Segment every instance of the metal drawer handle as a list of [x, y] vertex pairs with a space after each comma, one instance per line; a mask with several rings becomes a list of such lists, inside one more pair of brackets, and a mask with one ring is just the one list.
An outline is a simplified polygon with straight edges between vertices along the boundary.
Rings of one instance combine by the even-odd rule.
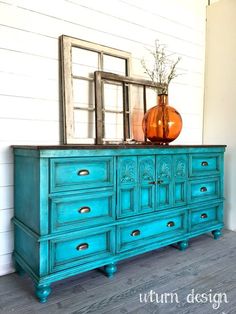
[[139, 231], [141, 230], [135, 230], [131, 232], [131, 236], [139, 236], [141, 232]]
[[200, 164], [204, 167], [207, 166], [208, 166], [208, 162], [204, 161]]
[[89, 213], [91, 211], [90, 207], [89, 207], [83, 206], [85, 207], [82, 207], [77, 211], [82, 214], [87, 213]]
[[89, 248], [89, 245], [86, 243], [85, 243], [78, 245], [76, 248], [76, 250], [80, 251], [85, 250]]
[[201, 218], [204, 219], [205, 219], [209, 216], [205, 213], [203, 213], [202, 215], [201, 213]]
[[171, 227], [175, 226], [175, 223], [173, 221], [170, 221], [167, 223], [167, 227]]
[[159, 180], [158, 179], [157, 184], [161, 184], [165, 181], [162, 180]]
[[158, 183], [155, 181], [150, 181], [152, 182], [148, 182], [148, 183], [154, 185]]
[[201, 187], [200, 190], [202, 192], [206, 192], [207, 190], [207, 188], [205, 187]]
[[84, 176], [89, 175], [89, 170], [85, 169], [81, 169], [83, 170], [79, 170], [77, 174], [80, 176]]

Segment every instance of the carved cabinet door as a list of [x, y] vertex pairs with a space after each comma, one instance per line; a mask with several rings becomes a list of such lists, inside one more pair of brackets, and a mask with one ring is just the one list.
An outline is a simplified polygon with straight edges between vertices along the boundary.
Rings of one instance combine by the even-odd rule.
[[117, 195], [117, 214], [118, 218], [130, 216], [137, 214], [138, 210], [138, 198], [137, 187], [138, 181], [137, 160], [137, 156], [126, 156], [122, 157], [117, 157], [117, 190], [118, 188]]
[[172, 156], [164, 155], [160, 155], [156, 157], [156, 183], [157, 181], [156, 188], [156, 202], [157, 210], [165, 209], [166, 208], [171, 207], [173, 203], [173, 190], [172, 169]]
[[144, 213], [151, 212], [155, 210], [155, 186], [156, 182], [155, 169], [155, 156], [139, 156], [138, 159], [139, 182], [138, 186], [139, 206], [139, 212]]
[[185, 205], [187, 202], [187, 173], [188, 169], [187, 164], [187, 156], [185, 155], [176, 155], [174, 156], [173, 157], [173, 166], [174, 174], [173, 178], [174, 182], [173, 191], [173, 200], [174, 206], [178, 206]]
[[155, 156], [125, 156], [123, 157], [118, 157], [117, 164], [117, 189], [118, 187], [117, 196], [117, 205], [118, 209], [117, 216], [121, 218], [122, 217], [132, 216], [143, 213], [151, 212], [155, 210]]

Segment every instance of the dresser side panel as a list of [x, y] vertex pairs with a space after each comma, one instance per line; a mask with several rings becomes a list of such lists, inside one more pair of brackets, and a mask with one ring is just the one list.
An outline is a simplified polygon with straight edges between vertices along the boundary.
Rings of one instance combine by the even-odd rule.
[[39, 219], [40, 213], [39, 209], [40, 199], [40, 189], [39, 191], [40, 174], [39, 159], [34, 157], [23, 156], [15, 155], [14, 162], [14, 204], [15, 218], [35, 232], [39, 234], [40, 228]]

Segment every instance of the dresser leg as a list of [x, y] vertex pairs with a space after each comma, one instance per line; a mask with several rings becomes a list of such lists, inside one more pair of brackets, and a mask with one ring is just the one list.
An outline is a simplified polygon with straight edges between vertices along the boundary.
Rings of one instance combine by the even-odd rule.
[[112, 263], [107, 265], [106, 264], [104, 271], [105, 269], [105, 272], [109, 278], [112, 278], [116, 272], [117, 270], [117, 268], [116, 263]]
[[222, 236], [221, 230], [217, 229], [219, 230], [216, 230], [212, 231], [212, 233], [214, 237], [215, 240], [220, 239], [218, 238]]
[[19, 276], [23, 276], [25, 273], [24, 269], [16, 262], [15, 263], [15, 268], [16, 272]]
[[40, 303], [44, 303], [47, 302], [47, 299], [51, 292], [51, 290], [50, 285], [36, 285], [35, 290], [35, 294], [39, 300]]
[[182, 251], [186, 250], [188, 247], [188, 242], [189, 241], [185, 240], [178, 243], [178, 245], [179, 249]]

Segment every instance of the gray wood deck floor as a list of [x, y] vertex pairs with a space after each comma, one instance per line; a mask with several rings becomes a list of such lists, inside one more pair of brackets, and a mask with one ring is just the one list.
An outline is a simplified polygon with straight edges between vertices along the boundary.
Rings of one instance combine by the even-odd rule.
[[[236, 314], [236, 232], [224, 231], [223, 237], [216, 241], [208, 234], [192, 239], [189, 247], [186, 251], [182, 252], [171, 246], [150, 252], [122, 262], [118, 264], [118, 271], [113, 279], [109, 279], [103, 275], [101, 271], [95, 270], [78, 275], [56, 283], [52, 285], [53, 290], [46, 304], [40, 304], [34, 297], [33, 285], [28, 276], [19, 277], [16, 273], [0, 277], [0, 313], [17, 313], [26, 314], [30, 313], [65, 314], [83, 314], [87, 313], [106, 314], [130, 313], [141, 314], [150, 313], [167, 314], [171, 313], [176, 314], [206, 314], [211, 313]], [[210, 293], [215, 299], [215, 305], [219, 304], [222, 293], [226, 293], [228, 304], [224, 296], [218, 309], [213, 309], [213, 305], [208, 298], [208, 303], [188, 303], [186, 298], [193, 288], [195, 293]], [[168, 303], [160, 303], [160, 298], [158, 302], [149, 299], [147, 303], [140, 303], [140, 295], [152, 291], [158, 294], [158, 298], [166, 296]], [[175, 297], [172, 304], [166, 293], [177, 293], [179, 304]]]

